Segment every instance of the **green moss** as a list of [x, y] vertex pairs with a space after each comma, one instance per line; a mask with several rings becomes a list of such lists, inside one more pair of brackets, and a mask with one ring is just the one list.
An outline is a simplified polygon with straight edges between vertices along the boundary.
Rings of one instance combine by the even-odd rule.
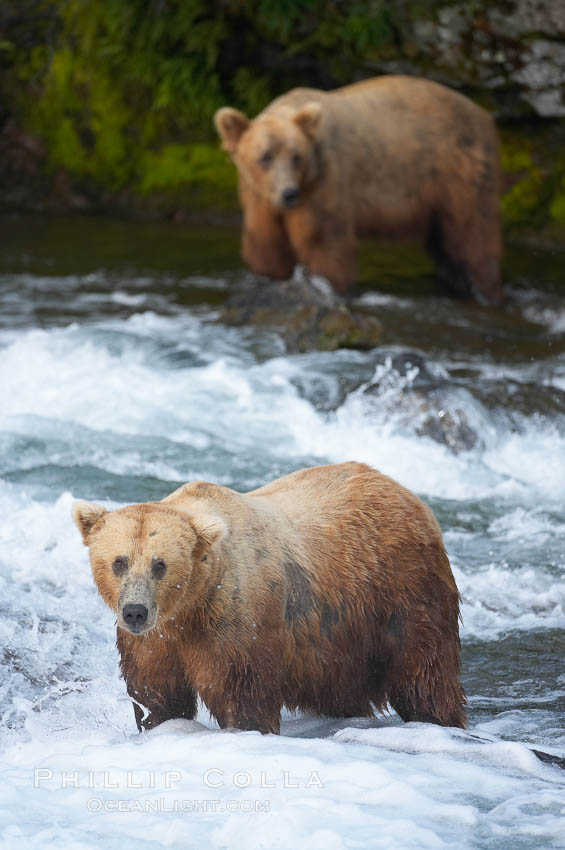
[[234, 75], [233, 80], [233, 88], [238, 103], [242, 105], [243, 111], [249, 116], [254, 117], [266, 107], [272, 99], [272, 94], [269, 77], [266, 75], [259, 77], [248, 68], [244, 67], [237, 70]]
[[133, 119], [132, 111], [124, 103], [123, 94], [104, 73], [90, 73], [88, 85], [84, 84], [83, 89], [88, 91], [88, 99], [89, 115], [83, 117], [88, 124], [95, 162], [95, 172], [98, 177], [105, 173], [108, 183], [122, 185], [133, 173], [131, 154], [131, 140], [127, 138], [127, 127]]
[[87, 166], [85, 155], [78, 133], [77, 116], [80, 110], [80, 102], [71, 85], [73, 69], [73, 56], [70, 50], [62, 49], [53, 56], [41, 96], [31, 107], [26, 117], [27, 128], [41, 136], [46, 143], [50, 162], [54, 167], [63, 166], [76, 173], [81, 173]]
[[98, 185], [114, 191], [128, 186], [146, 196], [152, 193], [202, 202], [208, 198], [226, 207], [228, 194], [236, 204], [236, 170], [214, 139], [214, 145], [203, 143], [163, 143], [171, 129], [166, 110], [156, 101], [151, 109], [143, 111], [130, 105], [130, 99], [143, 100], [143, 91], [138, 88], [133, 92], [124, 85], [118, 85], [103, 66], [89, 64], [83, 56], [64, 46], [54, 54], [44, 84], [42, 94], [27, 114], [27, 128], [41, 136], [46, 143], [50, 165], [54, 168], [63, 167], [78, 178], [88, 178]]
[[215, 147], [203, 144], [184, 145], [180, 144], [170, 144], [156, 152], [150, 151], [143, 154], [140, 159], [140, 174], [137, 186], [142, 193], [150, 193], [154, 191], [197, 184], [207, 184], [224, 188], [228, 191], [235, 192], [236, 184], [236, 171], [224, 152]]
[[550, 207], [550, 216], [553, 222], [558, 224], [565, 225], [565, 177], [560, 182], [559, 188], [555, 192]]
[[539, 169], [533, 169], [526, 177], [516, 183], [502, 198], [501, 205], [503, 220], [509, 224], [524, 223], [531, 219], [543, 203], [544, 187], [544, 180]]
[[90, 177], [104, 186], [118, 188], [126, 184], [132, 177], [135, 158], [130, 141], [127, 137], [127, 130], [132, 120], [132, 113], [125, 103], [122, 90], [114, 84], [103, 68], [91, 67], [69, 48], [63, 48], [54, 54], [45, 81], [41, 97], [32, 105], [26, 117], [26, 128], [41, 136], [45, 142], [51, 167], [65, 167], [73, 175]]
[[61, 120], [52, 136], [50, 150], [50, 159], [54, 166], [60, 165], [65, 167], [75, 174], [80, 174], [88, 171], [88, 163], [82, 146], [71, 118], [65, 116], [61, 116]]
[[546, 180], [542, 171], [535, 161], [532, 150], [532, 144], [530, 139], [514, 133], [510, 136], [503, 134], [501, 149], [501, 161], [502, 171], [509, 176], [512, 183], [511, 188], [502, 196], [501, 207], [503, 221], [510, 225], [526, 223], [538, 214], [543, 204], [546, 193]]
[[503, 142], [501, 149], [501, 166], [503, 171], [507, 173], [532, 170], [534, 166], [531, 149], [531, 142], [528, 140], [519, 139], [514, 136], [510, 141]]

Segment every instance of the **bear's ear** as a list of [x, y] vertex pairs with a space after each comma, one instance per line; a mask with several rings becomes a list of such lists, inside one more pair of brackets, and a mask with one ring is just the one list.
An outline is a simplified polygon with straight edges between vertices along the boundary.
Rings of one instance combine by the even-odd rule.
[[220, 517], [214, 514], [202, 514], [191, 517], [191, 522], [204, 549], [208, 548], [220, 540], [227, 534], [228, 530], [226, 522]]
[[72, 513], [73, 518], [82, 536], [85, 545], [89, 545], [88, 541], [91, 530], [98, 520], [107, 513], [106, 509], [99, 505], [85, 501], [78, 501], [73, 504]]
[[293, 120], [298, 127], [304, 132], [306, 136], [313, 140], [316, 136], [320, 125], [322, 114], [322, 108], [320, 104], [316, 102], [308, 102], [294, 115]]
[[235, 152], [242, 134], [249, 126], [249, 120], [244, 114], [237, 110], [230, 107], [224, 107], [215, 112], [214, 121], [217, 130], [222, 140], [223, 148], [230, 153]]

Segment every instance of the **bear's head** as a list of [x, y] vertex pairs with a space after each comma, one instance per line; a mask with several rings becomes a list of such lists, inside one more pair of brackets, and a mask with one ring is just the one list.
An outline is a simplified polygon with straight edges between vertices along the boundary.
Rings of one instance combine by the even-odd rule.
[[274, 116], [265, 115], [251, 121], [242, 113], [230, 107], [224, 107], [216, 112], [214, 120], [225, 150], [229, 152], [238, 170], [239, 178], [251, 185], [256, 192], [279, 210], [289, 210], [300, 204], [305, 190], [316, 179], [319, 169], [319, 147], [317, 140], [322, 113], [321, 106], [315, 102], [309, 102], [298, 109], [288, 108], [287, 114], [280, 109]]
[[118, 626], [134, 634], [142, 634], [174, 616], [181, 609], [186, 611], [202, 602], [208, 588], [208, 571], [206, 563], [210, 549], [227, 533], [226, 523], [219, 517], [208, 513], [190, 514], [179, 508], [156, 502], [129, 506], [115, 511], [107, 511], [103, 506], [79, 500], [73, 507], [73, 518], [89, 551], [93, 575], [99, 591], [105, 601], [117, 614]]

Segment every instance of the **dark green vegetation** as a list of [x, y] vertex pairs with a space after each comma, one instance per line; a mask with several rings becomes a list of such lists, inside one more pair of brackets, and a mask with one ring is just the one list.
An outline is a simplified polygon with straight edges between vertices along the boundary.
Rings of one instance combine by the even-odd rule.
[[[560, 120], [542, 118], [517, 75], [523, 72], [524, 60], [517, 48], [540, 40], [539, 23], [518, 14], [521, 1], [463, 4], [441, 0], [425, 4], [403, 0], [250, 0], [1, 0], [0, 15], [0, 206], [18, 209], [116, 209], [131, 213], [182, 217], [193, 209], [236, 210], [235, 171], [219, 147], [211, 122], [215, 109], [229, 102], [253, 116], [275, 96], [298, 84], [330, 88], [382, 72], [397, 71], [427, 75], [458, 87], [513, 123], [502, 127], [504, 168], [507, 174], [503, 211], [507, 224], [561, 231], [565, 226], [565, 133]], [[496, 14], [510, 13], [513, 6], [522, 30], [498, 32]], [[552, 23], [552, 39], [563, 37]], [[560, 4], [543, 0], [549, 11]]]

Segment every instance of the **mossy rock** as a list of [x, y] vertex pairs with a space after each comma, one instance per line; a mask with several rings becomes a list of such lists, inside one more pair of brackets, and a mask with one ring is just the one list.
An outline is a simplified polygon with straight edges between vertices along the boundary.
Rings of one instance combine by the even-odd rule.
[[281, 334], [289, 352], [332, 351], [341, 348], [370, 349], [379, 344], [382, 336], [382, 326], [375, 317], [356, 309], [352, 309], [330, 289], [329, 284], [318, 279], [312, 280], [300, 272], [288, 281], [276, 282], [256, 278], [249, 280], [226, 302], [219, 319], [226, 324], [234, 326], [248, 325], [275, 329]]
[[516, 226], [520, 228], [529, 227], [545, 232], [553, 228], [557, 239], [562, 239], [565, 220], [565, 156], [563, 152], [563, 143], [565, 139], [565, 124], [561, 122], [548, 122], [543, 125], [536, 125], [535, 132], [528, 126], [508, 128], [501, 128], [501, 159], [504, 189], [501, 205], [504, 224], [512, 228]]

